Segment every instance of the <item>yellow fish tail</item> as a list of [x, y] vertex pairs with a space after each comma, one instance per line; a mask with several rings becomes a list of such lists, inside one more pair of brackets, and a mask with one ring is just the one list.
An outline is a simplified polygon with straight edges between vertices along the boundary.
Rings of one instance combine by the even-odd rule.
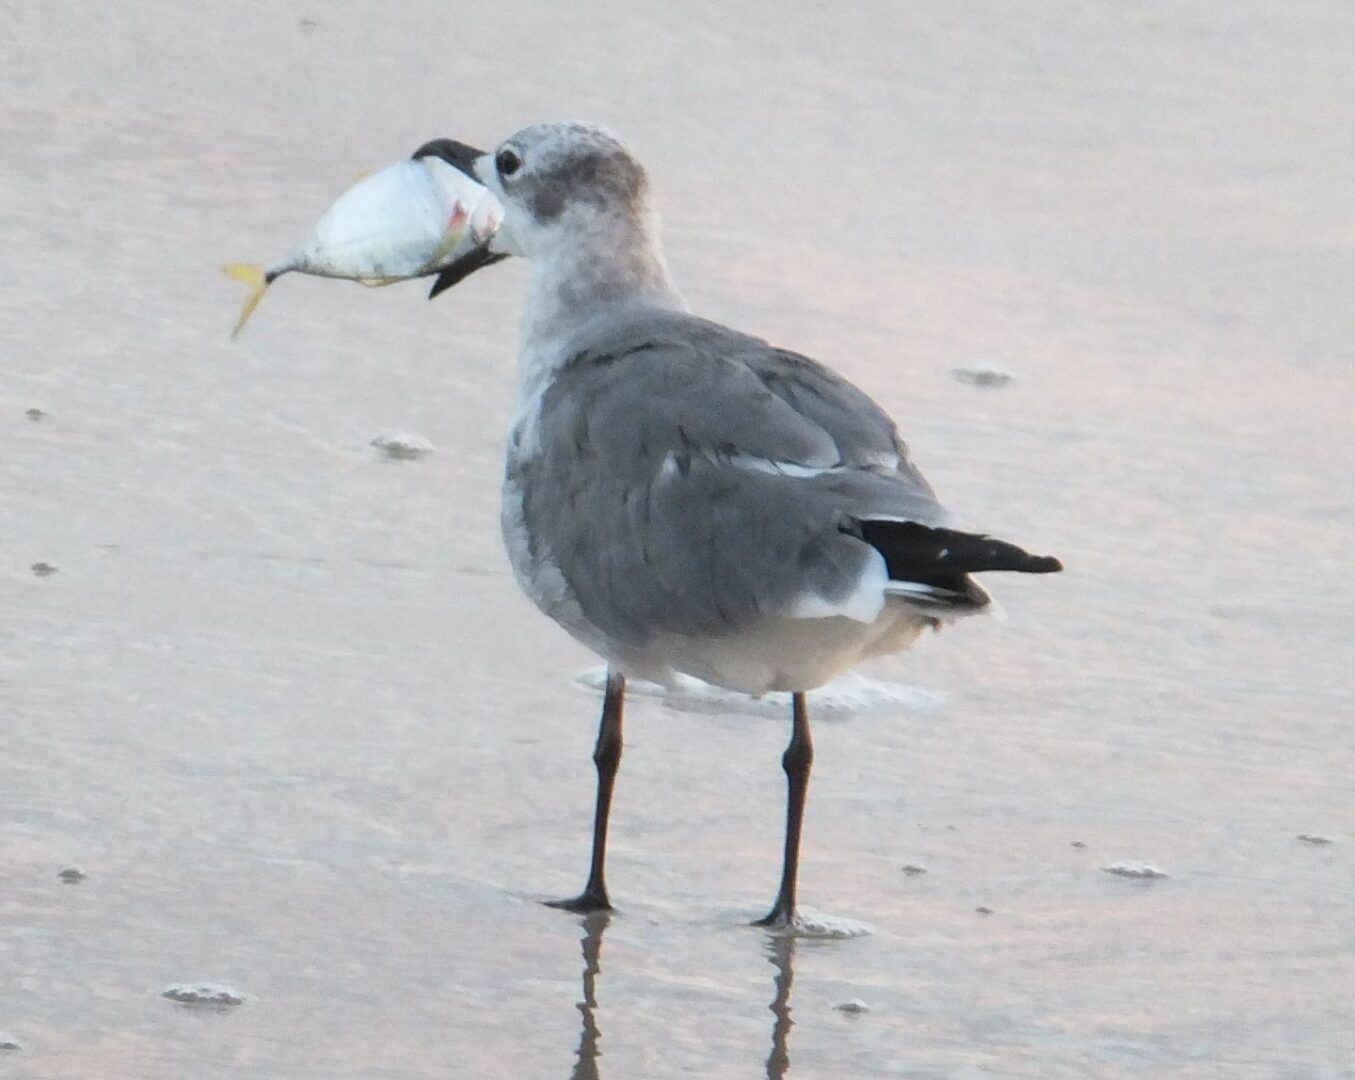
[[254, 311], [269, 286], [263, 267], [254, 264], [232, 263], [224, 266], [224, 270], [229, 276], [250, 286], [251, 290], [245, 301], [240, 315], [231, 333], [232, 339], [237, 336]]

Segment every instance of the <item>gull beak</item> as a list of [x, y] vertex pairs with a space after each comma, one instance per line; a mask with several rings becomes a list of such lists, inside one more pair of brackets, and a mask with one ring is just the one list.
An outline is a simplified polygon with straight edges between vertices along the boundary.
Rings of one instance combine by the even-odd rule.
[[475, 271], [508, 258], [508, 254], [490, 251], [491, 240], [483, 244], [457, 259], [450, 265], [439, 272], [429, 292], [429, 299], [433, 299], [446, 290], [457, 284]]
[[[439, 271], [429, 293], [429, 299], [433, 299], [477, 270], [508, 258], [508, 254], [491, 250], [494, 238], [490, 237], [481, 244]], [[444, 138], [431, 141], [419, 148], [412, 156], [416, 159], [433, 156], [445, 161], [477, 183], [481, 182], [474, 169], [475, 161], [484, 156], [484, 151], [458, 141]]]

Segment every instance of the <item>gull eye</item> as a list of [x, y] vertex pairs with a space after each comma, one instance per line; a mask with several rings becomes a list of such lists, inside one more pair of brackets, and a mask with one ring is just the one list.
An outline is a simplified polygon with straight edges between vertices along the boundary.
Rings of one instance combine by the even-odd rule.
[[500, 176], [506, 178], [517, 172], [522, 164], [522, 159], [516, 152], [510, 149], [502, 149], [497, 154], [495, 160], [496, 168]]

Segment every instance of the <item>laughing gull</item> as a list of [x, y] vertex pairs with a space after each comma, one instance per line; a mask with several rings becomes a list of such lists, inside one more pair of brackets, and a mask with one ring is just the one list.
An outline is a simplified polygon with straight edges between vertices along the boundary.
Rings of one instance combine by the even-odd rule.
[[670, 685], [681, 674], [745, 693], [791, 692], [793, 732], [781, 762], [789, 780], [783, 871], [778, 895], [762, 926], [793, 925], [801, 824], [813, 752], [805, 693], [866, 658], [904, 649], [926, 629], [987, 608], [990, 595], [969, 575], [990, 569], [1045, 574], [1062, 564], [981, 534], [952, 530], [932, 490], [912, 462], [892, 420], [864, 393], [816, 361], [691, 314], [670, 280], [649, 202], [646, 172], [622, 142], [594, 125], [555, 123], [527, 127], [487, 155], [447, 139], [430, 143], [419, 153], [439, 153], [489, 186], [505, 206], [503, 227], [487, 245], [442, 272], [433, 295], [502, 255], [523, 256], [532, 264], [518, 363], [517, 405], [509, 439], [502, 506], [503, 535], [518, 583], [540, 609], [608, 662], [608, 677], [594, 757], [598, 780], [591, 867], [583, 893], [553, 905], [579, 912], [610, 909], [604, 866], [609, 809], [622, 747], [622, 704], [628, 675]]

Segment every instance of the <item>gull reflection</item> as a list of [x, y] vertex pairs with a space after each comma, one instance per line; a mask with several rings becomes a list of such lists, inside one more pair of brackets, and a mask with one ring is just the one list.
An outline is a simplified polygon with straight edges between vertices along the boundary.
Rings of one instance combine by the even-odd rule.
[[788, 1075], [790, 1061], [788, 1051], [789, 1033], [795, 1022], [791, 1019], [790, 994], [794, 975], [793, 966], [796, 938], [793, 934], [775, 934], [769, 939], [768, 956], [770, 962], [776, 970], [774, 999], [769, 1007], [774, 1016], [771, 1051], [766, 1061], [766, 1075], [769, 1080], [781, 1080]]
[[[603, 934], [611, 919], [611, 912], [588, 913], [581, 921], [583, 932], [580, 942], [583, 959], [582, 982], [582, 999], [576, 1004], [581, 1016], [579, 1042], [569, 1080], [600, 1080], [599, 1068], [601, 1032], [597, 1022], [596, 984], [601, 969], [600, 962]], [[774, 934], [767, 938], [767, 958], [775, 970], [773, 999], [768, 1007], [773, 1016], [771, 1048], [765, 1064], [767, 1080], [784, 1080], [789, 1074], [790, 1061], [788, 1048], [789, 1036], [794, 1024], [791, 1014], [790, 998], [794, 975], [794, 960], [797, 938], [792, 934]]]
[[584, 965], [582, 979], [582, 999], [577, 1006], [581, 1014], [581, 1033], [571, 1080], [599, 1080], [598, 1066], [600, 1033], [596, 1020], [597, 1004], [595, 990], [597, 976], [600, 970], [600, 957], [603, 933], [610, 920], [610, 912], [602, 911], [588, 914], [581, 920], [584, 932], [581, 942]]

